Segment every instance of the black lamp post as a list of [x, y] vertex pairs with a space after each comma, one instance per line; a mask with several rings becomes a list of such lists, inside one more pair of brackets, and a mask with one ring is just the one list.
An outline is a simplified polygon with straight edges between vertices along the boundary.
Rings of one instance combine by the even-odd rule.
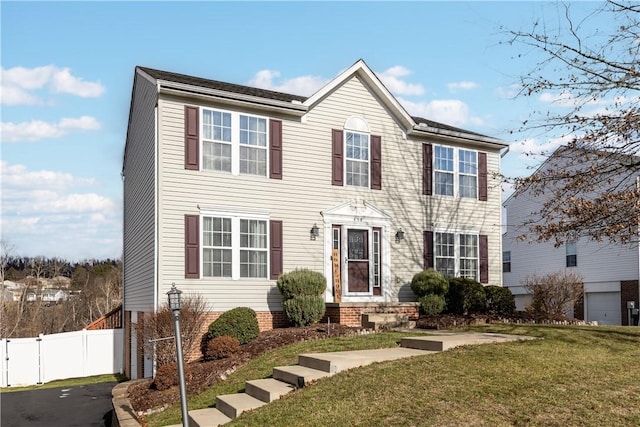
[[182, 423], [183, 427], [189, 427], [189, 419], [187, 405], [186, 386], [185, 382], [183, 357], [179, 319], [181, 307], [181, 296], [182, 292], [176, 288], [175, 283], [172, 283], [172, 289], [167, 293], [168, 297], [169, 308], [172, 310], [174, 320], [175, 338], [178, 370], [180, 390], [180, 394], [182, 415]]

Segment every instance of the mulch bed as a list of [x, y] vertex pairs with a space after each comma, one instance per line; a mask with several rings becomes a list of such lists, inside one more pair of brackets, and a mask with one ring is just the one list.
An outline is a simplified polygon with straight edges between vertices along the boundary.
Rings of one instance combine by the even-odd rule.
[[[241, 347], [239, 353], [232, 357], [220, 360], [208, 361], [203, 360], [187, 364], [185, 368], [186, 385], [188, 394], [197, 394], [219, 382], [225, 380], [232, 372], [245, 365], [251, 360], [273, 349], [298, 342], [322, 339], [329, 337], [356, 335], [361, 328], [354, 328], [333, 324], [330, 331], [330, 336], [327, 332], [327, 325], [319, 325], [297, 328], [282, 328], [261, 332], [257, 338]], [[155, 408], [163, 408], [179, 401], [179, 388], [175, 386], [163, 391], [155, 389], [152, 378], [148, 380], [131, 385], [128, 390], [129, 399], [135, 411], [140, 414]]]

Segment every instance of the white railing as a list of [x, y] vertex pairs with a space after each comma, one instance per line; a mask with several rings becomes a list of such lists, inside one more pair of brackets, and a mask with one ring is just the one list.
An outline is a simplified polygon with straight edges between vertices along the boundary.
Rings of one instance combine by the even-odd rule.
[[54, 380], [123, 372], [123, 329], [104, 329], [102, 330], [85, 330], [58, 334], [44, 335], [34, 338], [0, 339], [1, 378], [0, 386], [4, 387], [42, 384]]

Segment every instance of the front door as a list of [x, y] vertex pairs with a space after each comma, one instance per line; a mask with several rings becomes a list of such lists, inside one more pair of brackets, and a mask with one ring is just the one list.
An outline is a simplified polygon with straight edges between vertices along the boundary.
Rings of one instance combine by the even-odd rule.
[[369, 293], [369, 264], [368, 235], [369, 231], [366, 229], [348, 229], [347, 232], [347, 291], [350, 293]]

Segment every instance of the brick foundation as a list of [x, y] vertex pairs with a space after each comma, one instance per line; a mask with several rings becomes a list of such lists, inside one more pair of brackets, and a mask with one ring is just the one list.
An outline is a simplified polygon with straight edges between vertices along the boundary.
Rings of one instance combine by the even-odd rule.
[[[636, 308], [640, 307], [639, 295], [638, 280], [632, 280], [628, 281], [621, 281], [621, 315], [622, 325], [630, 325], [628, 316], [627, 301], [635, 301]], [[638, 318], [631, 317], [635, 325], [637, 325]]]
[[371, 313], [387, 313], [404, 314], [408, 315], [409, 320], [417, 320], [419, 316], [419, 307], [418, 303], [368, 303], [345, 302], [341, 303], [327, 303], [325, 314], [321, 322], [326, 323], [327, 321], [353, 327], [358, 327], [362, 326], [362, 314]]

